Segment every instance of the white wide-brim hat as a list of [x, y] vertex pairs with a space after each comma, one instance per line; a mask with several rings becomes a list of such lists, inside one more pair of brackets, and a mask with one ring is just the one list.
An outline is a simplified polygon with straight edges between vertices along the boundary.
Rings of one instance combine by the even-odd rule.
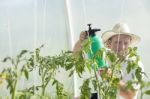
[[130, 46], [134, 46], [138, 43], [140, 42], [141, 38], [139, 36], [132, 33], [130, 33], [130, 30], [127, 24], [123, 23], [119, 23], [115, 25], [112, 30], [109, 30], [103, 33], [102, 36], [103, 41], [106, 47], [108, 47], [107, 43], [108, 45], [107, 41], [112, 37], [116, 35], [121, 35], [121, 34], [130, 36], [132, 40], [131, 39], [131, 43]]

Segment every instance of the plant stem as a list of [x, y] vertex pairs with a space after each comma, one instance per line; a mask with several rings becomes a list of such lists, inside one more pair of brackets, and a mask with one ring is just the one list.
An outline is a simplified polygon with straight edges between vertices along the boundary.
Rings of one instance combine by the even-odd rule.
[[140, 99], [143, 99], [143, 92], [141, 88], [141, 92]]
[[98, 93], [100, 97], [100, 85], [98, 79], [96, 72], [96, 70], [94, 68], [94, 72], [96, 80], [98, 87]]
[[46, 95], [45, 94], [45, 86], [43, 84], [42, 89], [42, 96]]
[[15, 99], [16, 89], [17, 83], [17, 79], [14, 84], [14, 86], [12, 94], [12, 99]]
[[42, 77], [42, 96], [46, 95], [45, 94], [45, 90], [44, 81], [45, 75], [43, 73], [43, 68], [41, 68], [42, 70], [42, 75], [41, 73]]

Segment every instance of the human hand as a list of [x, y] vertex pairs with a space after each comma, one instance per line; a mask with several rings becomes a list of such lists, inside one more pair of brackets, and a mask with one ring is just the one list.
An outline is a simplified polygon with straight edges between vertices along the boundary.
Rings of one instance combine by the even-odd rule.
[[87, 38], [87, 34], [86, 31], [82, 31], [80, 34], [79, 41], [82, 42]]
[[126, 99], [133, 99], [136, 94], [135, 91], [133, 91], [129, 89], [127, 89], [125, 82], [121, 81], [119, 83], [120, 91], [120, 95]]
[[82, 31], [80, 34], [79, 39], [75, 44], [75, 45], [73, 49], [73, 55], [77, 54], [78, 52], [82, 50], [82, 45], [83, 41], [87, 38], [87, 34], [86, 31]]

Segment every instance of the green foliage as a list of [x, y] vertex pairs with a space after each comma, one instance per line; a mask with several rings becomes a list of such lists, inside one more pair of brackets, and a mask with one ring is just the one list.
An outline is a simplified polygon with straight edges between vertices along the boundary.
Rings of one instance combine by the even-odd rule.
[[[141, 94], [140, 98], [142, 99], [144, 94], [150, 95], [150, 82], [147, 81], [147, 82], [143, 80], [143, 76], [147, 74], [143, 72], [141, 67], [139, 67], [138, 62], [140, 61], [140, 57], [137, 53], [137, 48], [129, 48], [128, 54], [125, 56], [121, 56], [123, 57], [118, 56], [113, 52], [104, 48], [98, 51], [94, 57], [93, 57], [89, 59], [84, 56], [90, 52], [91, 52], [91, 43], [90, 39], [87, 39], [83, 44], [83, 48], [77, 55], [73, 55], [71, 51], [62, 51], [60, 54], [52, 56], [45, 56], [41, 55], [41, 49], [43, 45], [40, 47], [35, 49], [35, 51], [22, 50], [15, 58], [9, 57], [3, 58], [3, 62], [7, 63], [11, 63], [9, 67], [4, 69], [3, 70], [0, 75], [0, 78], [2, 78], [6, 80], [7, 84], [7, 88], [9, 91], [12, 99], [32, 99], [33, 96], [37, 97], [36, 99], [71, 99], [73, 98], [72, 94], [69, 94], [65, 89], [63, 83], [62, 83], [55, 78], [56, 73], [59, 68], [64, 68], [65, 70], [70, 72], [68, 76], [68, 77], [72, 77], [75, 71], [77, 73], [79, 77], [82, 77], [83, 73], [87, 70], [91, 76], [87, 79], [85, 79], [81, 87], [80, 86], [81, 94], [80, 98], [83, 99], [89, 99], [91, 95], [91, 91], [92, 89], [90, 85], [93, 85], [94, 90], [98, 91], [99, 96], [103, 99], [116, 99], [120, 81], [122, 80], [122, 64], [126, 63], [128, 64], [126, 69], [128, 74], [132, 73], [133, 79], [128, 81], [126, 86], [128, 89], [135, 90], [133, 86], [133, 84], [141, 85], [140, 86]], [[40, 78], [40, 84], [38, 85], [33, 85], [29, 88], [26, 88], [22, 90], [18, 90], [17, 87], [18, 83], [20, 83], [20, 78], [23, 77], [28, 81], [30, 77], [31, 73], [29, 73], [36, 69], [37, 70], [38, 68], [38, 74]], [[97, 59], [97, 57], [102, 57], [107, 60], [108, 64], [107, 68], [98, 68]], [[49, 96], [45, 93], [47, 93], [46, 90], [47, 89], [49, 85], [55, 86], [56, 90], [56, 95], [55, 97]], [[130, 60], [130, 58], [135, 58], [135, 60]], [[99, 74], [99, 73], [101, 69], [102, 74]]]
[[145, 91], [145, 94], [150, 95], [150, 90], [146, 90], [148, 91]]
[[91, 88], [89, 87], [90, 81], [91, 78], [87, 79], [86, 79], [80, 89], [81, 89], [81, 92], [80, 99], [90, 99], [91, 93]]
[[[74, 69], [74, 65], [75, 61], [73, 55], [72, 57], [72, 52], [68, 51], [60, 53], [59, 55], [51, 56], [42, 56], [40, 53], [41, 49], [43, 46], [42, 44], [42, 46], [31, 52], [26, 50], [22, 50], [20, 54], [15, 57], [16, 58], [7, 57], [3, 59], [3, 62], [7, 63], [9, 62], [11, 63], [9, 67], [8, 65], [8, 68], [5, 68], [0, 75], [0, 78], [4, 78], [6, 80], [7, 84], [7, 88], [9, 89], [12, 99], [29, 99], [34, 96], [40, 97], [40, 99], [50, 99], [51, 95], [50, 97], [46, 96], [45, 92], [47, 87], [50, 83], [51, 82], [53, 82], [52, 86], [53, 85], [55, 85], [57, 90], [56, 95], [57, 99], [66, 99], [66, 97], [72, 97], [65, 91], [64, 90], [64, 86], [60, 82], [55, 79], [56, 72], [58, 69], [59, 68], [63, 68], [66, 70], [71, 70], [71, 72], [69, 76], [72, 76], [73, 73], [75, 68]], [[39, 85], [33, 85], [33, 86], [29, 88], [25, 88], [24, 90], [17, 90], [17, 84], [20, 83], [19, 81], [22, 76], [23, 76], [28, 80], [30, 76], [30, 72], [32, 72], [35, 68], [39, 70], [39, 75], [41, 78], [41, 84]], [[42, 92], [41, 93], [41, 95], [37, 94], [39, 93], [38, 91]]]
[[56, 85], [56, 89], [57, 99], [66, 99], [67, 97], [67, 93], [64, 88], [63, 84], [58, 81], [59, 80], [54, 79], [53, 85]]
[[25, 55], [28, 51], [26, 50], [22, 50], [21, 53], [14, 58], [8, 57], [4, 58], [3, 62], [11, 61], [9, 62], [11, 63], [9, 67], [4, 69], [2, 72], [3, 75], [6, 75], [5, 79], [7, 83], [7, 90], [8, 88], [11, 95], [11, 98], [14, 99], [15, 99], [16, 92], [17, 90], [16, 91], [18, 81], [22, 75], [24, 71], [25, 75], [25, 76], [28, 80], [28, 70], [24, 68], [26, 68], [26, 64], [25, 66], [24, 61], [27, 59], [24, 57]]
[[[57, 92], [56, 93], [58, 97], [56, 98], [61, 99], [60, 97], [64, 97], [64, 92], [61, 96], [61, 92], [63, 89], [62, 90], [63, 86], [63, 85], [55, 79], [56, 71], [60, 68], [66, 68], [64, 69], [69, 70], [73, 68], [73, 64], [74, 60], [73, 61], [72, 53], [70, 51], [64, 52], [61, 53], [61, 54], [53, 56], [42, 56], [40, 53], [40, 51], [42, 47], [35, 49], [35, 54], [34, 51], [31, 55], [30, 59], [28, 60], [28, 64], [31, 64], [31, 65], [27, 66], [32, 70], [30, 71], [34, 70], [31, 68], [38, 68], [39, 74], [39, 75], [41, 78], [41, 85], [37, 86], [34, 86], [39, 90], [41, 89], [42, 90], [41, 95], [42, 99], [45, 97], [45, 92], [47, 87], [51, 81], [53, 81], [52, 85], [55, 85], [56, 83], [56, 88]], [[74, 73], [73, 72], [72, 70], [72, 74], [68, 75], [70, 76]], [[33, 65], [30, 63], [34, 63], [34, 67]], [[36, 57], [33, 57], [34, 56]]]

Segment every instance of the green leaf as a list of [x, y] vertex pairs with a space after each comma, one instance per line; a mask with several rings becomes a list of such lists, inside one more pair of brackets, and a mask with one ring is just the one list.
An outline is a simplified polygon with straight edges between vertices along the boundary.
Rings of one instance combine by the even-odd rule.
[[137, 56], [137, 47], [133, 47], [135, 48], [129, 48], [129, 58], [132, 57]]
[[135, 56], [135, 53], [133, 51], [131, 54], [130, 52], [129, 58]]
[[140, 67], [138, 67], [135, 72], [135, 75], [139, 82], [140, 81], [142, 80], [142, 76], [141, 71], [142, 71]]
[[89, 71], [90, 73], [91, 71], [91, 63], [89, 61], [86, 65]]
[[115, 78], [112, 80], [113, 84], [118, 85], [119, 81], [119, 78]]
[[39, 47], [42, 48], [46, 45], [44, 44], [43, 44]]
[[25, 68], [24, 70], [24, 74], [27, 80], [28, 80], [29, 76], [28, 72]]
[[112, 52], [108, 51], [110, 52], [107, 52], [107, 55], [109, 59], [111, 62], [115, 62], [117, 59], [116, 55]]
[[138, 51], [136, 50], [139, 48], [135, 47], [133, 49], [134, 51]]
[[94, 87], [94, 91], [95, 90], [97, 89], [97, 85], [96, 80], [92, 80], [92, 83]]
[[24, 96], [23, 94], [19, 96], [19, 99], [25, 99], [25, 94]]
[[39, 76], [41, 76], [41, 69], [39, 67]]
[[9, 57], [4, 58], [3, 61], [3, 62], [7, 62], [8, 60], [12, 60], [11, 57], [7, 56]]
[[128, 74], [131, 72], [131, 68], [132, 66], [131, 61], [128, 61], [128, 64], [126, 69]]
[[148, 91], [145, 91], [145, 94], [150, 95], [150, 90], [146, 90]]
[[23, 57], [21, 56], [28, 52], [27, 50], [26, 50], [22, 50], [20, 54], [19, 53], [19, 57]]
[[52, 84], [53, 86], [55, 83], [59, 83], [58, 82], [55, 78]]
[[127, 88], [132, 90], [135, 91], [134, 87], [133, 86], [134, 83], [130, 80], [127, 82]]
[[74, 71], [75, 70], [72, 70], [69, 75], [70, 78], [72, 75], [73, 75]]
[[81, 91], [81, 97], [80, 95], [81, 99], [89, 99], [90, 98], [91, 88], [89, 87], [90, 79], [91, 78], [87, 79], [84, 81], [82, 86], [80, 87]]

